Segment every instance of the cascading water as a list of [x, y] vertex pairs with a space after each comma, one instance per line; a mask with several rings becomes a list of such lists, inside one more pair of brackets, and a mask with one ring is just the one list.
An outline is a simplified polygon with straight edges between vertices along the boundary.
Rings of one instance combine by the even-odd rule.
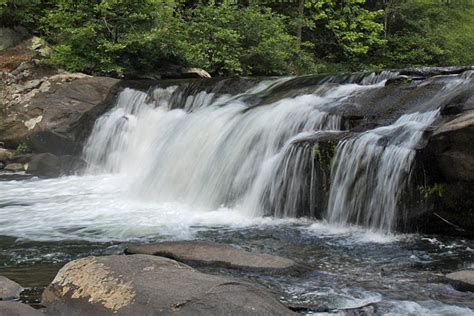
[[377, 230], [388, 231], [393, 230], [396, 223], [398, 204], [409, 178], [415, 153], [414, 149], [422, 137], [424, 130], [439, 117], [439, 110], [422, 113], [415, 113], [404, 115], [391, 125], [374, 129], [364, 133], [355, 138], [345, 140], [338, 145], [332, 169], [332, 181], [328, 209], [328, 222], [339, 224], [347, 224], [354, 223]]
[[[242, 271], [238, 275], [265, 283], [286, 305], [308, 307], [308, 314], [326, 311], [353, 314], [359, 313], [401, 315], [474, 315], [472, 293], [457, 291], [440, 280], [440, 275], [460, 269], [473, 269], [472, 257], [473, 241], [468, 239], [418, 234], [400, 235], [380, 233], [392, 230], [400, 221], [415, 222], [427, 214], [408, 203], [410, 213], [403, 212], [407, 196], [419, 200], [418, 181], [433, 171], [424, 168], [434, 137], [427, 137], [439, 122], [471, 107], [473, 94], [472, 72], [407, 81], [402, 77], [385, 84], [396, 72], [336, 76], [311, 76], [265, 80], [244, 78], [181, 81], [177, 87], [166, 81], [146, 93], [130, 89], [123, 90], [113, 108], [97, 120], [84, 152], [89, 165], [86, 174], [49, 179], [27, 178], [19, 180], [0, 174], [0, 275], [22, 278], [21, 284], [39, 293], [37, 286], [46, 286], [63, 263], [86, 256], [117, 254], [132, 244], [181, 239], [207, 240], [236, 245], [245, 249], [288, 257], [318, 273], [286, 277]], [[306, 216], [321, 219], [325, 215], [328, 222], [293, 218]], [[219, 268], [217, 272], [235, 277], [235, 271]], [[369, 227], [343, 226], [338, 224], [357, 224]]]
[[[415, 153], [415, 148], [423, 138], [423, 133], [439, 116], [439, 107], [469, 88], [465, 83], [470, 77], [462, 76], [442, 82], [441, 89], [421, 102], [399, 111], [398, 117], [390, 118], [392, 124], [349, 135], [339, 143], [332, 161], [331, 178], [315, 160], [318, 133], [338, 133], [343, 128], [340, 114], [358, 105], [353, 99], [364, 100], [364, 96], [370, 95], [369, 100], [373, 100], [389, 78], [396, 76], [397, 72], [383, 72], [378, 74], [320, 78], [308, 77], [265, 80], [240, 93], [221, 93], [218, 88], [206, 89], [183, 85], [152, 89], [147, 93], [126, 88], [121, 94], [115, 107], [97, 121], [85, 149], [85, 156], [91, 173], [100, 172], [126, 174], [130, 194], [147, 201], [186, 203], [196, 209], [211, 210], [228, 207], [250, 216], [273, 215], [279, 217], [320, 216], [326, 212], [326, 219], [333, 224], [358, 224], [375, 230], [392, 231], [397, 225], [401, 197], [409, 182]], [[328, 166], [332, 157], [326, 157]]]
[[293, 145], [295, 139], [320, 130], [340, 130], [340, 117], [328, 113], [352, 95], [374, 87], [354, 84], [318, 86], [308, 93], [262, 105], [251, 104], [251, 100], [261, 95], [268, 95], [272, 89], [288, 82], [288, 78], [261, 82], [255, 87], [235, 96], [201, 92], [196, 95], [187, 96], [179, 87], [157, 88], [150, 95], [129, 89], [122, 92], [115, 108], [98, 120], [85, 149], [85, 155], [91, 171], [122, 173], [128, 174], [131, 179], [130, 186], [132, 193], [143, 199], [163, 201], [177, 201], [189, 204], [196, 208], [213, 209], [223, 206], [237, 208], [248, 215], [262, 215], [270, 212], [278, 216], [295, 216], [305, 185], [298, 179], [307, 162]]

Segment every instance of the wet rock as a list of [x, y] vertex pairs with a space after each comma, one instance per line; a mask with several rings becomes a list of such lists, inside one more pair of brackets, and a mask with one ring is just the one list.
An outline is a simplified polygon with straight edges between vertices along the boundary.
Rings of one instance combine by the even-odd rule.
[[18, 299], [20, 294], [23, 290], [23, 289], [20, 285], [13, 281], [5, 277], [1, 276], [0, 277], [0, 301], [3, 300]]
[[450, 67], [422, 67], [407, 69], [400, 70], [400, 75], [415, 76], [419, 76], [423, 77], [443, 75], [448, 75], [459, 74], [474, 69], [474, 67], [470, 66], [463, 67], [455, 66]]
[[69, 155], [59, 156], [49, 153], [41, 153], [43, 154], [22, 155], [25, 157], [16, 157], [17, 160], [22, 160], [25, 164], [25, 170], [28, 174], [40, 177], [57, 177], [63, 175], [69, 175], [84, 168], [86, 163], [81, 159], [77, 157]]
[[20, 163], [8, 163], [4, 168], [4, 170], [14, 172], [24, 171], [24, 165]]
[[0, 301], [0, 316], [39, 316], [44, 315], [44, 314], [28, 305], [17, 302], [9, 301]]
[[5, 162], [10, 160], [14, 155], [14, 151], [8, 150], [9, 149], [0, 148], [0, 162]]
[[88, 257], [70, 262], [64, 266], [43, 293], [43, 303], [47, 304], [46, 315], [152, 315], [158, 314], [193, 315], [288, 315], [294, 314], [263, 289], [249, 283], [231, 278], [201, 273], [186, 265], [167, 258], [143, 255], [125, 256]]
[[0, 170], [4, 168], [5, 166], [3, 162], [0, 162]]
[[459, 271], [451, 273], [446, 275], [446, 279], [457, 289], [463, 291], [469, 291], [474, 292], [474, 270], [462, 270], [464, 271]]
[[26, 171], [30, 174], [38, 176], [51, 177], [56, 177], [62, 174], [62, 170], [59, 157], [53, 154], [49, 153], [45, 153], [41, 154], [33, 155], [31, 160], [27, 164]]
[[264, 254], [254, 253], [228, 245], [207, 241], [172, 241], [128, 247], [125, 252], [127, 254], [143, 254], [159, 256], [170, 258], [194, 266], [208, 266], [247, 270], [251, 270], [275, 272], [290, 272], [301, 268], [293, 260], [281, 257]]
[[385, 84], [385, 86], [388, 86], [394, 84], [403, 84], [408, 83], [412, 81], [412, 78], [408, 76], [404, 75], [401, 75], [396, 77], [388, 79]]
[[437, 165], [439, 170], [448, 181], [474, 181], [474, 146], [471, 145], [474, 144], [474, 111], [468, 111], [437, 128], [430, 139], [427, 148], [433, 155], [434, 161]]

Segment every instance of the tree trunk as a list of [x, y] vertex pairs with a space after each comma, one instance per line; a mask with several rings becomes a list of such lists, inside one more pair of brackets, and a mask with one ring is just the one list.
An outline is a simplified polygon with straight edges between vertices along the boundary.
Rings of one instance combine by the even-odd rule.
[[302, 37], [302, 31], [304, 15], [304, 0], [299, 0], [298, 11], [298, 18], [297, 37], [297, 44], [298, 50], [301, 49]]

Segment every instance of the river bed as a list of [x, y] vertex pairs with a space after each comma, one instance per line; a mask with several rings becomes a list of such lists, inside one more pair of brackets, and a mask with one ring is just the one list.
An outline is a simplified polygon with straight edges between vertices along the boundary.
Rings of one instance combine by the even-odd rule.
[[70, 260], [92, 255], [120, 254], [128, 245], [165, 240], [204, 239], [230, 244], [249, 250], [289, 257], [310, 267], [312, 272], [301, 277], [275, 276], [207, 268], [208, 273], [221, 273], [246, 278], [266, 286], [278, 296], [281, 301], [305, 314], [350, 313], [351, 309], [369, 305], [372, 313], [390, 315], [474, 315], [474, 293], [457, 291], [443, 280], [443, 274], [462, 269], [474, 269], [474, 241], [460, 238], [411, 234], [384, 234], [356, 227], [336, 226], [310, 219], [276, 219], [269, 217], [253, 217], [238, 207], [210, 210], [195, 208], [180, 202], [148, 201], [131, 195], [121, 175], [86, 175], [44, 180], [33, 178], [13, 180], [12, 176], [3, 176], [0, 187], [0, 274], [15, 280], [27, 288], [21, 300], [40, 308], [40, 292], [54, 277], [59, 268]]

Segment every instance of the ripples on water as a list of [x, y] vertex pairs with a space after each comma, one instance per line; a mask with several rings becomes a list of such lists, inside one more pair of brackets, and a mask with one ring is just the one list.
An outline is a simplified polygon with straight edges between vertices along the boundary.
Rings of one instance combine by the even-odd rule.
[[[0, 275], [11, 277], [25, 286], [31, 287], [22, 299], [31, 303], [37, 302], [42, 288], [50, 282], [57, 270], [67, 261], [86, 256], [121, 253], [127, 245], [147, 241], [178, 239], [205, 239], [232, 244], [247, 249], [290, 257], [311, 267], [313, 272], [303, 277], [271, 277], [257, 274], [228, 271], [224, 273], [241, 276], [258, 282], [274, 290], [287, 304], [301, 308], [305, 313], [320, 313], [352, 308], [374, 303], [376, 313], [398, 315], [411, 313], [415, 315], [470, 315], [474, 306], [474, 293], [456, 291], [442, 280], [443, 274], [456, 270], [473, 268], [474, 241], [435, 236], [409, 235], [388, 235], [372, 232], [355, 227], [339, 227], [303, 219], [277, 219], [245, 216], [240, 212], [225, 208], [214, 210], [195, 209], [178, 203], [141, 202], [129, 196], [120, 176], [76, 176], [45, 180], [0, 181], [0, 236]], [[210, 269], [211, 273], [223, 273]]]

